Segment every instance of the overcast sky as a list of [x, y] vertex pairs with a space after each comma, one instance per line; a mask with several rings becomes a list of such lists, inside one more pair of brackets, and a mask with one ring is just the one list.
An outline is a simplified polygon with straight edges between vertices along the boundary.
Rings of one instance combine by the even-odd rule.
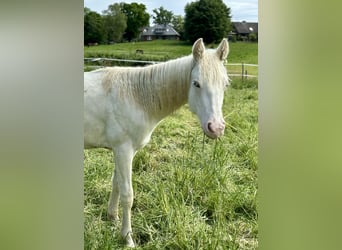
[[[187, 3], [192, 2], [191, 0], [137, 0], [133, 1], [117, 0], [84, 0], [84, 6], [89, 8], [93, 11], [95, 11], [101, 14], [103, 10], [106, 10], [110, 4], [123, 2], [130, 3], [134, 2], [141, 3], [145, 5], [149, 14], [153, 14], [152, 10], [158, 8], [162, 6], [167, 10], [172, 11], [174, 15], [180, 15], [184, 16], [184, 8]], [[231, 10], [232, 21], [239, 21], [258, 22], [258, 0], [222, 0]]]

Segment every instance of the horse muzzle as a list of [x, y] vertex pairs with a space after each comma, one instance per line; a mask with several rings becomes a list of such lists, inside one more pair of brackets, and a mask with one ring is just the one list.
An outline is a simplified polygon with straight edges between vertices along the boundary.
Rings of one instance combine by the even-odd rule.
[[206, 135], [210, 138], [212, 139], [216, 139], [224, 134], [225, 125], [225, 121], [223, 119], [219, 121], [215, 119], [211, 119], [203, 126], [203, 130]]

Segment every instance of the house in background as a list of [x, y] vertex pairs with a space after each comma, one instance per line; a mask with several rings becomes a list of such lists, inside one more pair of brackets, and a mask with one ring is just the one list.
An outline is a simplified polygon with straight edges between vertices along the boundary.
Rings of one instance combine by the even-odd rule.
[[159, 39], [167, 40], [165, 39], [172, 40], [179, 40], [180, 36], [180, 34], [170, 25], [158, 24], [151, 27], [148, 27], [144, 28], [140, 35], [140, 39], [143, 41], [147, 41]]
[[233, 29], [232, 30], [229, 34], [229, 39], [235, 41], [233, 40], [252, 41], [257, 41], [258, 35], [258, 23], [256, 22], [249, 22], [244, 21], [240, 22], [232, 22]]

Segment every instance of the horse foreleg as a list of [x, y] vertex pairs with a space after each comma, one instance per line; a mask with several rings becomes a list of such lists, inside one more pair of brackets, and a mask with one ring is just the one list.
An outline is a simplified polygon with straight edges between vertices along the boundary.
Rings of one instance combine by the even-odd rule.
[[[122, 226], [121, 230], [121, 234], [126, 240], [126, 244], [130, 247], [134, 247], [134, 243], [132, 238], [131, 217], [131, 210], [133, 203], [133, 198], [132, 175], [132, 163], [134, 155], [134, 151], [133, 147], [129, 144], [125, 144], [118, 147], [114, 149], [115, 155], [115, 168], [116, 168], [114, 180], [116, 180], [119, 188], [120, 199], [123, 210]], [[113, 200], [113, 205], [115, 205], [116, 200]]]
[[118, 213], [119, 195], [119, 189], [118, 176], [115, 166], [115, 168], [112, 181], [112, 190], [109, 201], [108, 210], [108, 218], [111, 220], [117, 221], [119, 220]]

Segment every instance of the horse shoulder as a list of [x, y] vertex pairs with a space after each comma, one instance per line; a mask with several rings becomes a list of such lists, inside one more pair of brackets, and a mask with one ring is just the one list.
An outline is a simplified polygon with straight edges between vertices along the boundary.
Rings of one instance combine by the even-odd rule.
[[130, 140], [135, 150], [139, 150], [149, 142], [152, 133], [158, 122], [152, 119], [132, 96], [128, 94], [122, 89], [120, 84], [111, 84], [110, 89], [107, 89], [104, 83], [107, 79], [108, 75], [106, 71], [94, 71], [87, 74], [85, 72], [84, 81], [85, 86], [84, 93], [84, 116], [85, 121], [84, 128], [85, 138], [89, 137], [94, 144], [95, 139], [98, 145], [106, 144], [104, 146], [113, 148]]
[[86, 148], [97, 147], [110, 147], [106, 134], [106, 112], [108, 104], [105, 93], [103, 90], [101, 83], [102, 82], [103, 72], [99, 71], [95, 71], [91, 72], [85, 72], [84, 75], [84, 145]]

